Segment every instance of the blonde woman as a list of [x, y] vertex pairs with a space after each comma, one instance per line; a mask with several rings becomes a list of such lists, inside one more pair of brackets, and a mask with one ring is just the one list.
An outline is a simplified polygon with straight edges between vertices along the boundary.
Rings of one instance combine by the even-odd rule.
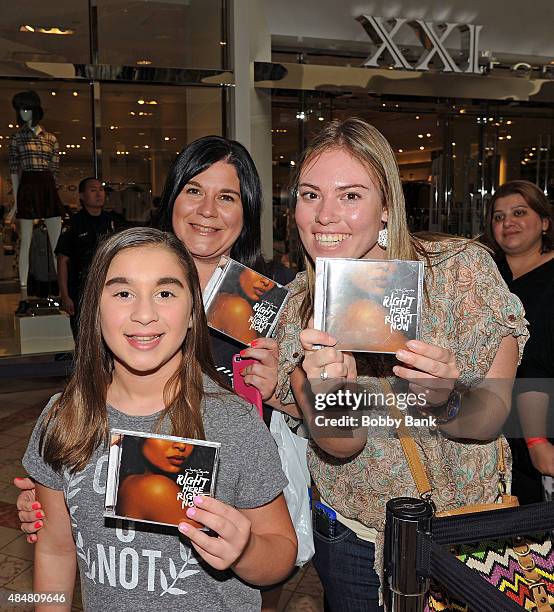
[[[296, 221], [304, 250], [307, 272], [299, 274], [290, 286], [292, 294], [276, 335], [280, 346], [279, 380], [276, 395], [284, 411], [305, 421], [312, 439], [308, 452], [308, 464], [322, 501], [336, 513], [337, 522], [329, 534], [315, 533], [316, 546], [315, 565], [324, 586], [327, 608], [334, 612], [378, 610], [379, 569], [382, 564], [382, 542], [385, 503], [398, 496], [419, 496], [395, 431], [357, 428], [350, 437], [337, 437], [315, 425], [313, 395], [332, 378], [334, 383], [349, 380], [379, 390], [384, 378], [394, 384], [397, 379], [409, 380], [413, 390], [423, 392], [439, 417], [447, 406], [459, 415], [433, 431], [421, 428], [412, 432], [433, 487], [433, 499], [439, 511], [472, 503], [494, 502], [498, 493], [497, 446], [494, 441], [509, 411], [511, 385], [527, 334], [523, 309], [518, 299], [509, 293], [487, 251], [476, 244], [458, 239], [425, 241], [410, 234], [406, 223], [405, 205], [395, 157], [387, 141], [374, 127], [358, 119], [331, 122], [305, 150], [293, 188], [296, 205]], [[313, 328], [314, 263], [317, 257], [424, 260], [426, 269], [421, 341], [409, 341], [392, 359], [360, 353], [355, 356], [335, 349], [336, 339]], [[505, 381], [484, 389], [493, 379]]]

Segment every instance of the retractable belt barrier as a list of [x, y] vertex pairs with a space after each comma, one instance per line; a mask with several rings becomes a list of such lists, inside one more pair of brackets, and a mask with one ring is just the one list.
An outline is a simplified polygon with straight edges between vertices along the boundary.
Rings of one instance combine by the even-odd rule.
[[384, 601], [387, 612], [424, 612], [431, 577], [441, 584], [450, 594], [466, 604], [470, 610], [481, 612], [522, 612], [521, 607], [450, 553], [447, 546], [504, 538], [548, 531], [554, 529], [554, 503], [540, 503], [520, 507], [448, 517], [435, 517], [432, 503], [422, 499], [404, 497], [391, 500], [387, 503], [386, 514], [384, 561]]

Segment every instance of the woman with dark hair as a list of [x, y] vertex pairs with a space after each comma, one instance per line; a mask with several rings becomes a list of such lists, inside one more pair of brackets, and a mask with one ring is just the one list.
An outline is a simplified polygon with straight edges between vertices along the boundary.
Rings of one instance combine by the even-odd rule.
[[[189, 251], [195, 264], [203, 291], [222, 255], [227, 255], [284, 285], [291, 281], [295, 274], [283, 267], [266, 264], [261, 255], [260, 221], [262, 205], [262, 192], [260, 179], [250, 154], [240, 143], [218, 136], [207, 136], [196, 140], [185, 147], [172, 164], [163, 190], [161, 203], [154, 217], [153, 225], [176, 235]], [[267, 338], [255, 339], [247, 349], [210, 329], [211, 350], [217, 370], [231, 384], [233, 355], [244, 349], [241, 354], [245, 358], [253, 358], [259, 362], [243, 369], [242, 374], [246, 383], [257, 388], [265, 401], [272, 396], [277, 381], [277, 345], [275, 340]], [[34, 498], [33, 483], [29, 478], [15, 480], [17, 488], [23, 489], [17, 502], [22, 528], [28, 535], [28, 541], [36, 542], [36, 533], [42, 523], [37, 522], [37, 510], [42, 518], [44, 514]], [[269, 417], [269, 409], [264, 409], [265, 416]]]
[[[542, 476], [554, 476], [554, 445], [548, 440], [547, 429], [549, 401], [548, 394], [535, 387], [539, 379], [553, 378], [554, 374], [553, 320], [551, 311], [554, 295], [554, 221], [550, 204], [542, 191], [533, 183], [523, 180], [515, 180], [504, 184], [495, 193], [489, 205], [486, 228], [488, 242], [495, 252], [499, 270], [510, 290], [522, 300], [531, 337], [526, 346], [521, 365], [518, 369], [517, 378], [528, 380], [518, 383], [519, 389], [527, 392], [517, 395], [517, 411], [512, 411], [508, 427], [513, 457], [513, 491], [522, 503], [535, 503], [543, 499]], [[540, 391], [540, 396], [529, 396], [528, 391]]]

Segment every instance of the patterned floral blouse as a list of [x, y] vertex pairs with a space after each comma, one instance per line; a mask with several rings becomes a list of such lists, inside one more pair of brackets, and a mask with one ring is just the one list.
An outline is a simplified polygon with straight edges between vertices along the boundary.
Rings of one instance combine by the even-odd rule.
[[[513, 335], [518, 341], [520, 358], [528, 335], [523, 308], [518, 298], [509, 292], [492, 259], [483, 248], [473, 243], [447, 242], [425, 242], [427, 251], [433, 253], [431, 268], [426, 270], [426, 283], [429, 299], [423, 301], [422, 340], [431, 344], [449, 348], [454, 352], [461, 376], [458, 382], [468, 386], [476, 385], [486, 376], [504, 336]], [[384, 528], [385, 504], [389, 499], [401, 496], [419, 497], [398, 438], [392, 431], [385, 435], [368, 435], [368, 441], [362, 452], [350, 460], [340, 460], [327, 455], [312, 442], [308, 448], [308, 463], [311, 474], [323, 498], [344, 516], [382, 532]], [[465, 443], [448, 439], [438, 432], [411, 429], [433, 488], [433, 499], [439, 511], [469, 504], [494, 502], [498, 494], [497, 443]], [[299, 312], [307, 286], [306, 273], [300, 273], [290, 285], [291, 295], [276, 332], [280, 353], [277, 395], [284, 404], [294, 402], [290, 386], [290, 374], [302, 361], [303, 351], [299, 338], [301, 327]], [[357, 382], [373, 388], [379, 380], [359, 377]], [[378, 544], [376, 567], [380, 566], [382, 534], [376, 539]], [[505, 456], [510, 459], [509, 448], [504, 439]]]

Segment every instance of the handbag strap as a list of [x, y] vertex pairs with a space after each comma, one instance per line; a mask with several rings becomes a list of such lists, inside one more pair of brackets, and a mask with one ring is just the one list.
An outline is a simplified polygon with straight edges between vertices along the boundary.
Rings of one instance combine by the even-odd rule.
[[[391, 383], [385, 378], [381, 378], [381, 384], [385, 393], [393, 398], [393, 403], [388, 407], [393, 417], [399, 425], [397, 429], [397, 434], [404, 453], [412, 476], [419, 494], [423, 498], [431, 498], [432, 487], [415, 442], [413, 438], [404, 424], [404, 419], [403, 415], [396, 405], [396, 399]], [[504, 451], [500, 436], [497, 440], [497, 466], [499, 477], [499, 481], [500, 495], [505, 495], [506, 491], [506, 483], [505, 478], [506, 468]]]
[[408, 465], [419, 494], [423, 498], [431, 496], [432, 487], [420, 457], [415, 442], [405, 426], [403, 415], [396, 405], [396, 400], [394, 392], [390, 383], [385, 377], [380, 380], [386, 394], [393, 398], [393, 403], [388, 407], [393, 417], [399, 425], [397, 429], [397, 434], [407, 461]]

